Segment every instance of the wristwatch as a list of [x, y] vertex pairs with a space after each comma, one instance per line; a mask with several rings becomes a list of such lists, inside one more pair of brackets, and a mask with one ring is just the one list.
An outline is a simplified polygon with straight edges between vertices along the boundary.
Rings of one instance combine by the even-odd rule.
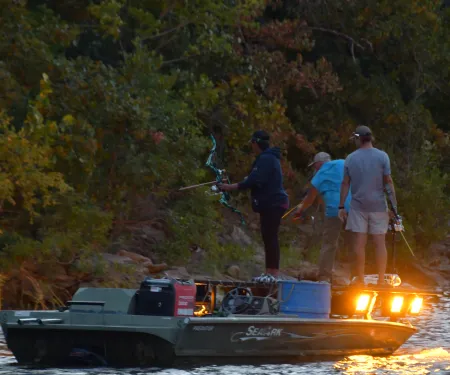
[[338, 208], [339, 210], [344, 209], [344, 206], [339, 206]]

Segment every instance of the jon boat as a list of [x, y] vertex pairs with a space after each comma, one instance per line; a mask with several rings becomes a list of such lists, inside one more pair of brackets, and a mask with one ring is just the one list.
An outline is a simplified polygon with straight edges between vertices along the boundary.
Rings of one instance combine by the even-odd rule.
[[275, 284], [205, 280], [146, 279], [136, 289], [79, 288], [67, 305], [53, 311], [0, 311], [0, 320], [7, 344], [20, 365], [36, 365], [49, 367], [93, 364], [116, 367], [129, 366], [176, 366], [180, 364], [197, 362], [228, 363], [245, 360], [272, 362], [296, 360], [306, 357], [320, 358], [361, 354], [378, 356], [391, 355], [418, 330], [407, 321], [408, 316], [419, 315], [423, 300], [436, 293], [431, 291], [400, 287], [385, 288], [367, 287], [360, 289], [353, 287], [332, 287], [327, 283], [300, 281], [280, 281]]

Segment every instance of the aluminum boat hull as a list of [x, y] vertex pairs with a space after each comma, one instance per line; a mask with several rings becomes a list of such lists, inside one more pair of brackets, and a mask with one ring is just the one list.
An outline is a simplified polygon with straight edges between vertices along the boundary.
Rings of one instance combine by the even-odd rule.
[[63, 366], [81, 363], [116, 367], [129, 366], [172, 366], [181, 360], [197, 361], [210, 360], [232, 363], [237, 359], [250, 358], [259, 362], [270, 362], [283, 359], [294, 359], [304, 357], [345, 356], [358, 354], [375, 355], [388, 355], [393, 353], [416, 332], [416, 328], [404, 324], [373, 320], [351, 319], [304, 319], [282, 316], [248, 316], [181, 318], [171, 317], [140, 316], [128, 314], [100, 314], [51, 311], [0, 311], [0, 317], [7, 344], [20, 365]]

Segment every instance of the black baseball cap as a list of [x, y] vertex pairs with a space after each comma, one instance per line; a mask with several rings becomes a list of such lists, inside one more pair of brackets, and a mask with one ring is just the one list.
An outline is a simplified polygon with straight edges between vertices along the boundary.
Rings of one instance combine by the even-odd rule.
[[268, 133], [262, 130], [259, 130], [254, 132], [249, 142], [254, 142], [258, 143], [262, 141], [264, 141], [268, 142], [270, 139], [270, 137]]
[[352, 136], [351, 139], [358, 137], [365, 136], [371, 136], [372, 134], [371, 130], [369, 127], [362, 125], [360, 126], [358, 126]]

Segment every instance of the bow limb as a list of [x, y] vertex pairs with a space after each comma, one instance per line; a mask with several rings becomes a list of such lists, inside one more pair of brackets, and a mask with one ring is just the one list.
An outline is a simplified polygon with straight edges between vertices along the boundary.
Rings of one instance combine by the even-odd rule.
[[[216, 154], [216, 150], [217, 144], [215, 139], [212, 133], [210, 136], [212, 140], [213, 145], [211, 149], [207, 160], [205, 164], [208, 167], [214, 172], [216, 176], [216, 180], [217, 184], [222, 183], [225, 179], [229, 185], [231, 182], [225, 170], [218, 169], [213, 161], [213, 159]], [[245, 225], [245, 221], [241, 212], [229, 204], [230, 196], [229, 192], [224, 191], [220, 191], [221, 197], [219, 202], [223, 205], [239, 215], [241, 220], [241, 224]]]

